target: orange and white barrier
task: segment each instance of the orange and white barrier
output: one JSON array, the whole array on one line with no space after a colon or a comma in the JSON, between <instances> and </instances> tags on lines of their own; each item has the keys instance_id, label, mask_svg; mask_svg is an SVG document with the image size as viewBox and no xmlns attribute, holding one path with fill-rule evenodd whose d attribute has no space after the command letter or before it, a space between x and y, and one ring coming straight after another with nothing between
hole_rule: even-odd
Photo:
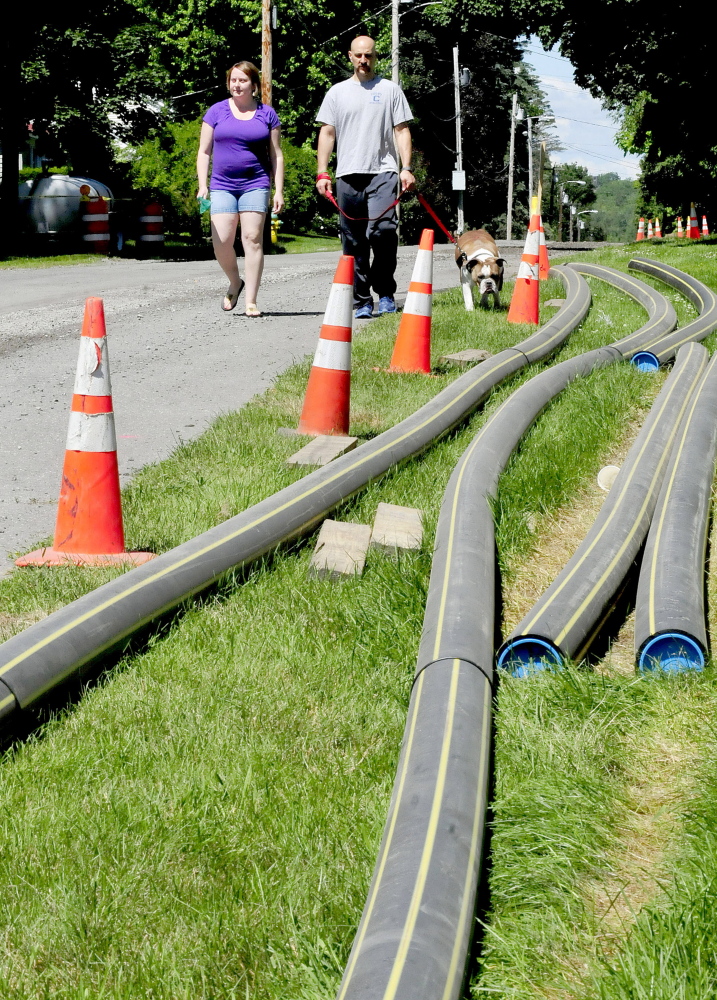
<instances>
[{"instance_id":1,"label":"orange and white barrier","mask_svg":"<svg viewBox=\"0 0 717 1000\"><path fill-rule=\"evenodd\" d=\"M389 370L395 372L413 372L431 374L431 339L434 229L424 229L420 238L419 247L392 355Z\"/></svg>"},{"instance_id":2,"label":"orange and white barrier","mask_svg":"<svg viewBox=\"0 0 717 1000\"><path fill-rule=\"evenodd\" d=\"M539 218L538 214L532 214L524 249L521 259L507 318L508 323L539 323L539 261L540 245Z\"/></svg>"},{"instance_id":3,"label":"orange and white barrier","mask_svg":"<svg viewBox=\"0 0 717 1000\"><path fill-rule=\"evenodd\" d=\"M710 235L706 217L703 213L702 218L702 236L707 237Z\"/></svg>"},{"instance_id":4,"label":"orange and white barrier","mask_svg":"<svg viewBox=\"0 0 717 1000\"><path fill-rule=\"evenodd\" d=\"M146 205L144 209L144 214L140 216L139 220L140 224L140 233L139 238L140 242L146 244L154 242L164 243L163 210L161 204L153 200Z\"/></svg>"},{"instance_id":5,"label":"orange and white barrier","mask_svg":"<svg viewBox=\"0 0 717 1000\"><path fill-rule=\"evenodd\" d=\"M644 217L640 217L639 222L638 229L636 237L636 241L643 241L645 238L645 221Z\"/></svg>"},{"instance_id":6,"label":"orange and white barrier","mask_svg":"<svg viewBox=\"0 0 717 1000\"><path fill-rule=\"evenodd\" d=\"M114 420L102 298L88 298L86 302L68 431L53 547L37 550L16 560L17 566L74 564L103 565L128 562L137 565L155 557L152 553L143 552L125 553Z\"/></svg>"},{"instance_id":7,"label":"orange and white barrier","mask_svg":"<svg viewBox=\"0 0 717 1000\"><path fill-rule=\"evenodd\" d=\"M349 427L354 260L353 256L342 256L335 273L313 363L308 382L302 413L297 430L298 434L315 435L348 435Z\"/></svg>"},{"instance_id":8,"label":"orange and white barrier","mask_svg":"<svg viewBox=\"0 0 717 1000\"><path fill-rule=\"evenodd\" d=\"M539 222L540 226L539 231L540 236L539 251L539 280L548 280L550 266L546 240L544 229L542 221L542 216L539 216Z\"/></svg>"},{"instance_id":9,"label":"orange and white barrier","mask_svg":"<svg viewBox=\"0 0 717 1000\"><path fill-rule=\"evenodd\" d=\"M647 238L651 240L654 236L653 223L651 219L648 221Z\"/></svg>"},{"instance_id":10,"label":"orange and white barrier","mask_svg":"<svg viewBox=\"0 0 717 1000\"><path fill-rule=\"evenodd\" d=\"M694 203L691 203L689 221L688 236L692 239L700 239L700 232Z\"/></svg>"},{"instance_id":11,"label":"orange and white barrier","mask_svg":"<svg viewBox=\"0 0 717 1000\"><path fill-rule=\"evenodd\" d=\"M661 226L660 221L657 216L655 219L654 238L662 238Z\"/></svg>"},{"instance_id":12,"label":"orange and white barrier","mask_svg":"<svg viewBox=\"0 0 717 1000\"><path fill-rule=\"evenodd\" d=\"M677 238L684 238L684 232L682 222L682 217L677 217Z\"/></svg>"},{"instance_id":13,"label":"orange and white barrier","mask_svg":"<svg viewBox=\"0 0 717 1000\"><path fill-rule=\"evenodd\" d=\"M110 244L109 212L107 202L101 197L82 199L83 210L82 219L84 227L83 241L89 244L86 250L100 254L109 254Z\"/></svg>"}]
</instances>

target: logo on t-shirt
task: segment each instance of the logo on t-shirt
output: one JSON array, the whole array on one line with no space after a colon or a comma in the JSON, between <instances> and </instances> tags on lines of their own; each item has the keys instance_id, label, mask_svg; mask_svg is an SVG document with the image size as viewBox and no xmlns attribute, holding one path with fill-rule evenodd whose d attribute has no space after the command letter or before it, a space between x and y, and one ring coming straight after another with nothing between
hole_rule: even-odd
<instances>
[{"instance_id":1,"label":"logo on t-shirt","mask_svg":"<svg viewBox=\"0 0 717 1000\"><path fill-rule=\"evenodd\" d=\"M371 97L371 101L378 104L382 103L382 96L381 92L373 91Z\"/></svg>"}]
</instances>

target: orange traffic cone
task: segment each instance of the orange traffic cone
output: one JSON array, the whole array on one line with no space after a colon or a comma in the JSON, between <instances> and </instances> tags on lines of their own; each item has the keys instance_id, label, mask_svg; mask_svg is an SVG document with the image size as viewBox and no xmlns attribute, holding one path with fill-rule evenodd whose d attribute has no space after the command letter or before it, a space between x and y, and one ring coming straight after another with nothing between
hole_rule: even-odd
<instances>
[{"instance_id":1,"label":"orange traffic cone","mask_svg":"<svg viewBox=\"0 0 717 1000\"><path fill-rule=\"evenodd\" d=\"M393 351L389 370L396 372L419 372L430 375L431 369L430 353L431 343L432 291L434 232L432 229L424 229L421 236L417 255Z\"/></svg>"},{"instance_id":2,"label":"orange traffic cone","mask_svg":"<svg viewBox=\"0 0 717 1000\"><path fill-rule=\"evenodd\" d=\"M114 422L103 306L102 298L87 298L86 303L69 425L53 546L35 551L16 560L17 566L75 564L104 565L129 562L137 565L154 558L154 554L146 552L125 553Z\"/></svg>"},{"instance_id":3,"label":"orange traffic cone","mask_svg":"<svg viewBox=\"0 0 717 1000\"><path fill-rule=\"evenodd\" d=\"M677 217L677 238L684 238L684 232L682 222L682 217Z\"/></svg>"},{"instance_id":4,"label":"orange traffic cone","mask_svg":"<svg viewBox=\"0 0 717 1000\"><path fill-rule=\"evenodd\" d=\"M542 216L539 216L539 232L540 236L539 253L539 280L547 280L550 266L544 229L542 221Z\"/></svg>"},{"instance_id":5,"label":"orange traffic cone","mask_svg":"<svg viewBox=\"0 0 717 1000\"><path fill-rule=\"evenodd\" d=\"M648 222L647 237L648 239L652 239L654 235L653 227L653 223L651 219Z\"/></svg>"},{"instance_id":6,"label":"orange traffic cone","mask_svg":"<svg viewBox=\"0 0 717 1000\"><path fill-rule=\"evenodd\" d=\"M342 255L335 273L308 382L302 413L297 430L299 434L314 435L347 435L349 427L352 323L352 310L354 275L354 257Z\"/></svg>"},{"instance_id":7,"label":"orange traffic cone","mask_svg":"<svg viewBox=\"0 0 717 1000\"><path fill-rule=\"evenodd\" d=\"M655 238L662 238L662 235L660 221L657 216L655 219L655 225L654 234Z\"/></svg>"},{"instance_id":8,"label":"orange traffic cone","mask_svg":"<svg viewBox=\"0 0 717 1000\"><path fill-rule=\"evenodd\" d=\"M700 234L695 207L694 203L691 203L689 221L688 236L692 239L700 239Z\"/></svg>"},{"instance_id":9,"label":"orange traffic cone","mask_svg":"<svg viewBox=\"0 0 717 1000\"><path fill-rule=\"evenodd\" d=\"M707 222L706 215L703 214L702 219L702 236L707 237L710 235Z\"/></svg>"},{"instance_id":10,"label":"orange traffic cone","mask_svg":"<svg viewBox=\"0 0 717 1000\"><path fill-rule=\"evenodd\" d=\"M645 239L645 220L642 216L639 221L638 229L636 237L636 241L641 241Z\"/></svg>"},{"instance_id":11,"label":"orange traffic cone","mask_svg":"<svg viewBox=\"0 0 717 1000\"><path fill-rule=\"evenodd\" d=\"M540 247L539 218L538 214L532 214L525 245L518 272L507 318L507 322L518 323L539 323L539 253Z\"/></svg>"}]
</instances>

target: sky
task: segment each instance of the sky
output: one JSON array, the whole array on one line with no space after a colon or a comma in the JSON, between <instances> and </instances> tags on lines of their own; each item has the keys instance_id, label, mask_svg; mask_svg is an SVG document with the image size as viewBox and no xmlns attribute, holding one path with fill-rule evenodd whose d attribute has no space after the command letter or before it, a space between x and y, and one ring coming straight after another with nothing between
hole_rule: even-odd
<instances>
[{"instance_id":1,"label":"sky","mask_svg":"<svg viewBox=\"0 0 717 1000\"><path fill-rule=\"evenodd\" d=\"M559 54L557 48L546 52L537 36L532 36L526 48L524 61L533 67L547 96L556 119L554 131L565 149L551 154L551 159L561 162L575 162L587 168L592 175L615 171L622 178L636 179L639 173L639 157L623 153L613 142L617 127L600 103L586 91L577 87L573 79L573 71L570 62Z\"/></svg>"}]
</instances>

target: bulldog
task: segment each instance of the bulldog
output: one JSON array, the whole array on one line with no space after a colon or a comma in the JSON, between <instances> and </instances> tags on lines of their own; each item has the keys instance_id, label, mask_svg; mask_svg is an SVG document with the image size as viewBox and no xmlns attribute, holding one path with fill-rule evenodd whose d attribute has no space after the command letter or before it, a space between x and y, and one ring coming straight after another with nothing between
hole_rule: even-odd
<instances>
[{"instance_id":1,"label":"bulldog","mask_svg":"<svg viewBox=\"0 0 717 1000\"><path fill-rule=\"evenodd\" d=\"M466 310L474 310L473 289L477 285L481 294L480 303L481 307L487 307L489 298L493 297L494 308L500 306L500 290L502 289L505 260L500 256L497 246L491 235L484 229L466 231L457 238L455 254L457 264L460 269L460 276Z\"/></svg>"}]
</instances>

